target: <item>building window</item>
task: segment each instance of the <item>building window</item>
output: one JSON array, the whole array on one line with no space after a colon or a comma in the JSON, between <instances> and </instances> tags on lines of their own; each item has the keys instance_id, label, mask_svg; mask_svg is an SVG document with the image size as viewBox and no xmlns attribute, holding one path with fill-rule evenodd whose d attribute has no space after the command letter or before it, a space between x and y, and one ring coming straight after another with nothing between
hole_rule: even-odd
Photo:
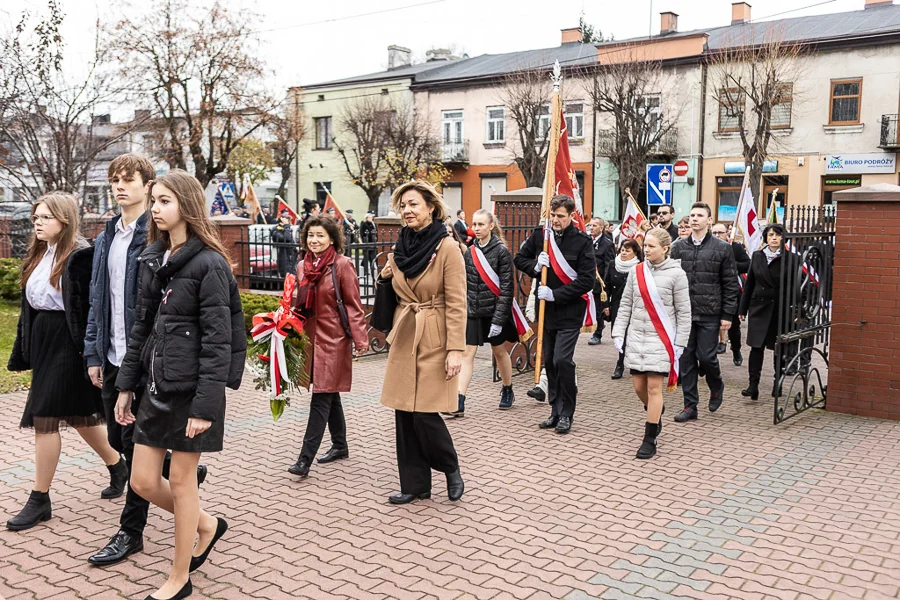
<instances>
[{"instance_id":1,"label":"building window","mask_svg":"<svg viewBox=\"0 0 900 600\"><path fill-rule=\"evenodd\" d=\"M584 137L584 123L583 102L566 103L564 111L567 131L569 140L582 140Z\"/></svg>"},{"instance_id":2,"label":"building window","mask_svg":"<svg viewBox=\"0 0 900 600\"><path fill-rule=\"evenodd\" d=\"M862 78L852 80L839 80L831 82L830 119L829 124L858 124L860 120L860 111Z\"/></svg>"},{"instance_id":3,"label":"building window","mask_svg":"<svg viewBox=\"0 0 900 600\"><path fill-rule=\"evenodd\" d=\"M325 205L327 194L331 192L332 188L332 182L328 181L323 182L314 182L315 190L315 197L321 208Z\"/></svg>"},{"instance_id":4,"label":"building window","mask_svg":"<svg viewBox=\"0 0 900 600\"><path fill-rule=\"evenodd\" d=\"M737 89L732 88L719 90L719 132L732 132L740 130L744 107L744 101L743 94Z\"/></svg>"},{"instance_id":5,"label":"building window","mask_svg":"<svg viewBox=\"0 0 900 600\"><path fill-rule=\"evenodd\" d=\"M540 106L536 109L535 132L535 139L539 141L545 140L549 134L551 125L550 116L550 112L551 106L548 104Z\"/></svg>"},{"instance_id":6,"label":"building window","mask_svg":"<svg viewBox=\"0 0 900 600\"><path fill-rule=\"evenodd\" d=\"M717 211L717 221L734 221L736 217L737 206L743 181L743 176L725 177L717 177L717 198L718 202Z\"/></svg>"},{"instance_id":7,"label":"building window","mask_svg":"<svg viewBox=\"0 0 900 600\"><path fill-rule=\"evenodd\" d=\"M770 129L782 129L791 127L792 97L792 83L776 84L776 97L772 106L770 124Z\"/></svg>"},{"instance_id":8,"label":"building window","mask_svg":"<svg viewBox=\"0 0 900 600\"><path fill-rule=\"evenodd\" d=\"M505 115L503 107L487 107L487 124L486 141L489 143L503 143L505 140L505 124L504 117Z\"/></svg>"},{"instance_id":9,"label":"building window","mask_svg":"<svg viewBox=\"0 0 900 600\"><path fill-rule=\"evenodd\" d=\"M442 144L462 144L463 140L463 120L464 112L461 110L453 110L449 111L442 111Z\"/></svg>"},{"instance_id":10,"label":"building window","mask_svg":"<svg viewBox=\"0 0 900 600\"><path fill-rule=\"evenodd\" d=\"M331 149L333 140L332 127L332 117L320 117L314 119L315 126L316 144L315 148L320 150Z\"/></svg>"}]
</instances>

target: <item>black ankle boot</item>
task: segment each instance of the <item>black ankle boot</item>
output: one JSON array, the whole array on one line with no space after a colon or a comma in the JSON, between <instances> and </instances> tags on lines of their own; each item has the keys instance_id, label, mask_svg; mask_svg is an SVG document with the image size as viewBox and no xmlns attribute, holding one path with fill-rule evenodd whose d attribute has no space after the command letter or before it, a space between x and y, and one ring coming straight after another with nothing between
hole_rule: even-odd
<instances>
[{"instance_id":1,"label":"black ankle boot","mask_svg":"<svg viewBox=\"0 0 900 600\"><path fill-rule=\"evenodd\" d=\"M657 446L656 442L658 425L659 424L646 422L645 425L645 432L642 444L636 454L636 458L641 459L648 459L656 454Z\"/></svg>"},{"instance_id":2,"label":"black ankle boot","mask_svg":"<svg viewBox=\"0 0 900 600\"><path fill-rule=\"evenodd\" d=\"M114 465L107 466L110 474L110 483L108 487L101 491L101 498L106 499L113 499L121 497L124 493L129 476L128 468L125 459L120 457L119 462Z\"/></svg>"},{"instance_id":3,"label":"black ankle boot","mask_svg":"<svg viewBox=\"0 0 900 600\"><path fill-rule=\"evenodd\" d=\"M751 379L748 388L742 390L741 395L744 397L748 397L753 400L757 400L759 396L758 381Z\"/></svg>"},{"instance_id":4,"label":"black ankle boot","mask_svg":"<svg viewBox=\"0 0 900 600\"><path fill-rule=\"evenodd\" d=\"M50 497L48 492L40 492L32 490L28 500L23 508L18 515L7 521L7 529L14 531L20 531L29 529L41 522L50 520L52 514Z\"/></svg>"},{"instance_id":5,"label":"black ankle boot","mask_svg":"<svg viewBox=\"0 0 900 600\"><path fill-rule=\"evenodd\" d=\"M452 473L446 473L448 497L451 501L456 501L460 499L464 492L464 482L461 476L459 468Z\"/></svg>"}]
</instances>

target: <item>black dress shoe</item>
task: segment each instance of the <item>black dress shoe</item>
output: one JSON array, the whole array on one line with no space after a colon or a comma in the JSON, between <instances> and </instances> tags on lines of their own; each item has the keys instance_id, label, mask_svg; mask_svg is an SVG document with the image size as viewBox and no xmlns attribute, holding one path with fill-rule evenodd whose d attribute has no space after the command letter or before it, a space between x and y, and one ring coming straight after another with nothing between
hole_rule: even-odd
<instances>
[{"instance_id":1,"label":"black dress shoe","mask_svg":"<svg viewBox=\"0 0 900 600\"><path fill-rule=\"evenodd\" d=\"M407 504L412 502L417 499L428 499L432 496L430 492L426 492L419 494L413 494L399 493L389 497L389 502L392 504Z\"/></svg>"},{"instance_id":2,"label":"black dress shoe","mask_svg":"<svg viewBox=\"0 0 900 600\"><path fill-rule=\"evenodd\" d=\"M721 391L720 393L715 395L711 395L709 401L709 408L710 412L716 412L720 407L723 401L723 395Z\"/></svg>"},{"instance_id":3,"label":"black dress shoe","mask_svg":"<svg viewBox=\"0 0 900 600\"><path fill-rule=\"evenodd\" d=\"M208 473L208 468L204 465L198 465L197 470L197 475L198 487L203 484L206 478Z\"/></svg>"},{"instance_id":4,"label":"black dress shoe","mask_svg":"<svg viewBox=\"0 0 900 600\"><path fill-rule=\"evenodd\" d=\"M49 492L40 492L32 490L28 500L23 508L18 515L7 521L7 529L13 531L21 531L29 529L41 522L48 521L52 515L51 503L49 495Z\"/></svg>"},{"instance_id":5,"label":"black dress shoe","mask_svg":"<svg viewBox=\"0 0 900 600\"><path fill-rule=\"evenodd\" d=\"M317 459L317 463L323 464L331 462L337 460L349 458L349 454L348 450L341 450L331 447L328 452Z\"/></svg>"},{"instance_id":6,"label":"black dress shoe","mask_svg":"<svg viewBox=\"0 0 900 600\"><path fill-rule=\"evenodd\" d=\"M98 566L110 566L119 563L132 554L143 551L143 541L142 536L135 536L121 530L114 534L105 547L92 556L88 558L88 563Z\"/></svg>"},{"instance_id":7,"label":"black dress shoe","mask_svg":"<svg viewBox=\"0 0 900 600\"><path fill-rule=\"evenodd\" d=\"M458 501L462 496L464 492L464 482L458 468L455 472L446 474L448 494L449 501Z\"/></svg>"},{"instance_id":8,"label":"black dress shoe","mask_svg":"<svg viewBox=\"0 0 900 600\"><path fill-rule=\"evenodd\" d=\"M698 417L696 408L689 408L685 407L682 411L675 415L674 421L681 423L693 420L697 420Z\"/></svg>"},{"instance_id":9,"label":"black dress shoe","mask_svg":"<svg viewBox=\"0 0 900 600\"><path fill-rule=\"evenodd\" d=\"M588 344L592 346L602 344L602 342L600 338L596 336L592 336L589 341Z\"/></svg>"},{"instance_id":10,"label":"black dress shoe","mask_svg":"<svg viewBox=\"0 0 900 600\"><path fill-rule=\"evenodd\" d=\"M301 457L302 458L298 458L297 462L288 469L288 472L292 474L303 478L307 478L310 468L310 463L306 459Z\"/></svg>"},{"instance_id":11,"label":"black dress shoe","mask_svg":"<svg viewBox=\"0 0 900 600\"><path fill-rule=\"evenodd\" d=\"M175 595L170 597L166 599L161 599L157 598L151 594L147 596L145 600L181 600L188 597L193 593L192 584L190 578L189 578L186 584Z\"/></svg>"},{"instance_id":12,"label":"black dress shoe","mask_svg":"<svg viewBox=\"0 0 900 600\"><path fill-rule=\"evenodd\" d=\"M201 555L196 557L192 556L190 564L189 572L193 572L203 565L217 541L224 535L228 528L227 522L221 518L217 518L217 526L215 534L208 547Z\"/></svg>"},{"instance_id":13,"label":"black dress shoe","mask_svg":"<svg viewBox=\"0 0 900 600\"><path fill-rule=\"evenodd\" d=\"M738 367L742 365L743 361L742 352L741 354L740 350L737 350L733 352L733 364Z\"/></svg>"},{"instance_id":14,"label":"black dress shoe","mask_svg":"<svg viewBox=\"0 0 900 600\"><path fill-rule=\"evenodd\" d=\"M724 343L722 343L721 342L717 344L717 354L724 354L727 350L727 345Z\"/></svg>"},{"instance_id":15,"label":"black dress shoe","mask_svg":"<svg viewBox=\"0 0 900 600\"><path fill-rule=\"evenodd\" d=\"M543 389L542 390L539 386L535 386L535 387L527 392L527 395L532 398L533 398L539 402L544 402L546 398L546 395Z\"/></svg>"},{"instance_id":16,"label":"black dress shoe","mask_svg":"<svg viewBox=\"0 0 900 600\"><path fill-rule=\"evenodd\" d=\"M619 366L617 365L611 377L612 380L615 380L622 379L624 374L624 368L623 366Z\"/></svg>"},{"instance_id":17,"label":"black dress shoe","mask_svg":"<svg viewBox=\"0 0 900 600\"><path fill-rule=\"evenodd\" d=\"M564 434L569 433L572 425L572 418L563 416L558 419L558 422L555 429L557 433Z\"/></svg>"},{"instance_id":18,"label":"black dress shoe","mask_svg":"<svg viewBox=\"0 0 900 600\"><path fill-rule=\"evenodd\" d=\"M539 424L539 428L544 429L551 429L557 426L558 420L559 422L559 417L554 417L552 416L545 421Z\"/></svg>"},{"instance_id":19,"label":"black dress shoe","mask_svg":"<svg viewBox=\"0 0 900 600\"><path fill-rule=\"evenodd\" d=\"M101 498L106 499L113 499L121 497L124 493L129 477L129 473L127 465L124 459L120 457L120 459L116 464L107 466L110 476L110 483L108 487L101 491Z\"/></svg>"}]
</instances>

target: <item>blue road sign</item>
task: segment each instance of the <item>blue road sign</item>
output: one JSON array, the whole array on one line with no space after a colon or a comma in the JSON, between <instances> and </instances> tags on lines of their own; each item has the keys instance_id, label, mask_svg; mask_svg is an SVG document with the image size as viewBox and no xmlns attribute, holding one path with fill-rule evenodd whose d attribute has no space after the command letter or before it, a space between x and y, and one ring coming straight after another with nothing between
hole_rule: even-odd
<instances>
[{"instance_id":1,"label":"blue road sign","mask_svg":"<svg viewBox=\"0 0 900 600\"><path fill-rule=\"evenodd\" d=\"M649 206L672 205L673 164L647 164L647 200Z\"/></svg>"}]
</instances>

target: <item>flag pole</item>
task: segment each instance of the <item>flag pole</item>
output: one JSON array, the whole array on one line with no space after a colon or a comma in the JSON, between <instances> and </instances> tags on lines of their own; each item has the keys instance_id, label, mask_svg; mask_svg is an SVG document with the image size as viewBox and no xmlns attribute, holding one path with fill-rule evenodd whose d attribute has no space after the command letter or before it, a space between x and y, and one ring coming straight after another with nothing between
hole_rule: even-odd
<instances>
[{"instance_id":1,"label":"flag pole","mask_svg":"<svg viewBox=\"0 0 900 600\"><path fill-rule=\"evenodd\" d=\"M646 216L641 209L639 204L634 198L630 191L630 188L626 188L625 191L626 195L633 204L638 212L642 218L643 222L649 222Z\"/></svg>"},{"instance_id":2,"label":"flag pole","mask_svg":"<svg viewBox=\"0 0 900 600\"><path fill-rule=\"evenodd\" d=\"M550 77L553 87L551 105L551 127L548 133L549 143L541 212L541 222L545 229L543 244L543 253L548 252L549 239L546 233L549 223L550 201L555 194L556 183L555 178L556 159L559 147L559 138L561 126L560 120L561 110L559 92L562 79L561 68L558 60L556 60ZM535 385L539 385L542 368L543 352L542 353L545 313L545 301L540 299L538 307L538 323L536 343ZM541 285L546 286L548 271L546 266L541 269Z\"/></svg>"}]
</instances>

